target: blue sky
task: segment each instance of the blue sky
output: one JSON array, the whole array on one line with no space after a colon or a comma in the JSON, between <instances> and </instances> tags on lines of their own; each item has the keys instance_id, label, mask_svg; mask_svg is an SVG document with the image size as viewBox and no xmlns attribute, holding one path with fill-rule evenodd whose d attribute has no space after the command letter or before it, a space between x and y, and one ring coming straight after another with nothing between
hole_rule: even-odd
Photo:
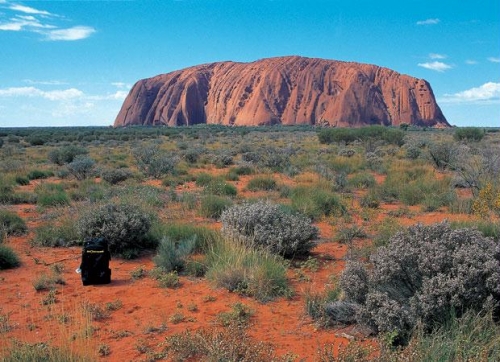
<instances>
[{"instance_id":1,"label":"blue sky","mask_svg":"<svg viewBox=\"0 0 500 362\"><path fill-rule=\"evenodd\" d=\"M199 64L227 60L247 62L267 57L294 55L374 64L429 81L440 106L450 123L459 126L500 126L500 0L468 1L406 0L402 1L324 0L88 0L46 0L22 1L0 0L0 127L33 126L61 126L112 125L123 101L130 88L137 80Z\"/></svg>"}]
</instances>

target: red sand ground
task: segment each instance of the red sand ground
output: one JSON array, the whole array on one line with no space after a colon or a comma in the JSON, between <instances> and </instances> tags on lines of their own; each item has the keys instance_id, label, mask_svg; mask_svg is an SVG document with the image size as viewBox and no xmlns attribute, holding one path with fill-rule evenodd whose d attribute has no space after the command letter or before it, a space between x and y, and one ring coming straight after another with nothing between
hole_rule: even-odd
<instances>
[{"instance_id":1,"label":"red sand ground","mask_svg":"<svg viewBox=\"0 0 500 362\"><path fill-rule=\"evenodd\" d=\"M320 242L313 252L313 257L317 258L320 266L318 271L291 269L289 275L295 294L291 299L282 298L263 304L252 299L211 286L207 280L185 277L181 277L181 286L176 289L160 289L151 278L132 280L131 272L140 267L150 270L154 266L150 255L133 261L111 260L112 284L99 286L82 286L80 276L75 271L80 262L81 248L46 248L30 247L29 240L33 237L32 230L39 224L40 215L34 205L17 205L8 207L24 218L31 233L22 237L9 237L8 243L20 256L22 264L20 268L0 272L0 316L8 316L10 330L3 332L0 347L9 346L14 338L30 342L74 343L69 342L72 336L77 335L88 325L82 306L87 303L105 309L108 303L122 304L117 310L109 311L107 317L91 322L94 329L94 337L87 344L96 351L99 346L108 345L110 353L105 359L112 361L138 361L146 359L145 351L160 351L164 338L179 332L214 327L219 313L229 311L237 301L250 307L254 312L248 332L253 339L272 344L278 355L292 354L297 357L297 361L314 361L317 350L326 344L346 344L357 331L352 328L320 330L305 312L305 296L307 292L319 293L331 282L330 275L338 275L343 268L346 246L335 241L335 227L325 222L317 224L320 229ZM48 291L36 292L32 284L42 273L51 274L50 266L57 263L63 266L62 276L66 283L57 287L56 304L43 306L42 301L47 295ZM410 209L416 213L410 218L398 218L399 224L410 225L419 222L427 224L447 219L467 219L462 215L449 215L441 211L425 214L419 213L417 207ZM380 222L390 210L398 209L401 205L383 205L372 222ZM246 177L236 184L241 195L251 196L244 188ZM177 313L183 314L184 320L176 324L170 318ZM361 224L362 220L355 216L354 221ZM186 190L195 185L183 185Z\"/></svg>"}]
</instances>

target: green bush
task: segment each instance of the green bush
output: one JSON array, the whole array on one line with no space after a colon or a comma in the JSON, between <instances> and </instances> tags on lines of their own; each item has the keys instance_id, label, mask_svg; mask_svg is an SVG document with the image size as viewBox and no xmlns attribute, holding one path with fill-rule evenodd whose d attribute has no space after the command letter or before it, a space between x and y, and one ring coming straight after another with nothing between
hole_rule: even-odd
<instances>
[{"instance_id":1,"label":"green bush","mask_svg":"<svg viewBox=\"0 0 500 362\"><path fill-rule=\"evenodd\" d=\"M473 141L478 142L482 140L484 138L485 134L484 130L476 127L464 127L462 128L457 128L455 131L454 135L454 139L458 141Z\"/></svg>"},{"instance_id":2,"label":"green bush","mask_svg":"<svg viewBox=\"0 0 500 362\"><path fill-rule=\"evenodd\" d=\"M15 180L16 184L20 185L25 186L30 184L30 179L28 177L22 176L18 175L20 176L16 176Z\"/></svg>"},{"instance_id":3,"label":"green bush","mask_svg":"<svg viewBox=\"0 0 500 362\"><path fill-rule=\"evenodd\" d=\"M54 223L49 223L41 225L35 228L35 233L34 238L29 242L32 246L55 247L65 247L78 245L80 241L77 228L73 219L67 218L56 224Z\"/></svg>"},{"instance_id":4,"label":"green bush","mask_svg":"<svg viewBox=\"0 0 500 362\"><path fill-rule=\"evenodd\" d=\"M132 176L132 172L130 170L121 168L119 169L103 169L101 172L101 178L107 182L113 185L126 180Z\"/></svg>"},{"instance_id":5,"label":"green bush","mask_svg":"<svg viewBox=\"0 0 500 362\"><path fill-rule=\"evenodd\" d=\"M79 236L83 240L87 238L98 237L103 237L108 243L111 254L119 254L123 257L133 257L137 255L138 251L152 247L151 241L146 239L152 223L152 217L146 213L137 205L125 204L115 204L111 203L91 208L83 212L77 221L77 228Z\"/></svg>"},{"instance_id":6,"label":"green bush","mask_svg":"<svg viewBox=\"0 0 500 362\"><path fill-rule=\"evenodd\" d=\"M27 233L27 227L23 219L16 214L16 213L5 210L0 209L0 229L4 231L8 235L21 235Z\"/></svg>"},{"instance_id":7,"label":"green bush","mask_svg":"<svg viewBox=\"0 0 500 362\"><path fill-rule=\"evenodd\" d=\"M291 205L292 209L305 215L313 220L317 220L324 216L342 216L347 213L347 209L338 196L326 188L322 185L317 185L313 186L299 186L293 189L291 195Z\"/></svg>"},{"instance_id":8,"label":"green bush","mask_svg":"<svg viewBox=\"0 0 500 362\"><path fill-rule=\"evenodd\" d=\"M67 168L70 173L78 180L84 180L94 175L95 161L87 156L77 156L73 161L67 164Z\"/></svg>"},{"instance_id":9,"label":"green bush","mask_svg":"<svg viewBox=\"0 0 500 362\"><path fill-rule=\"evenodd\" d=\"M201 199L200 208L200 216L216 219L220 218L224 210L225 210L232 205L232 201L229 198L212 195L206 195Z\"/></svg>"},{"instance_id":10,"label":"green bush","mask_svg":"<svg viewBox=\"0 0 500 362\"><path fill-rule=\"evenodd\" d=\"M180 159L176 156L172 156L162 149L157 145L149 145L151 146L139 147L133 150L133 154L136 160L138 168L146 175L158 179L168 174L171 174L175 172L175 168Z\"/></svg>"},{"instance_id":11,"label":"green bush","mask_svg":"<svg viewBox=\"0 0 500 362\"><path fill-rule=\"evenodd\" d=\"M70 201L69 197L61 184L44 183L39 185L35 188L35 192L37 196L37 204L44 207L59 206L69 205Z\"/></svg>"},{"instance_id":12,"label":"green bush","mask_svg":"<svg viewBox=\"0 0 500 362\"><path fill-rule=\"evenodd\" d=\"M54 176L54 173L51 171L33 170L28 173L27 178L30 180L45 179Z\"/></svg>"},{"instance_id":13,"label":"green bush","mask_svg":"<svg viewBox=\"0 0 500 362\"><path fill-rule=\"evenodd\" d=\"M399 129L380 126L367 126L369 127L355 128L329 128L321 129L318 133L319 142L323 144L340 143L350 144L356 141L367 142L371 142L379 140L384 141L389 144L400 146L404 144L404 139L405 133Z\"/></svg>"},{"instance_id":14,"label":"green bush","mask_svg":"<svg viewBox=\"0 0 500 362\"><path fill-rule=\"evenodd\" d=\"M269 191L276 190L277 186L277 184L273 177L261 176L250 179L247 185L247 189L250 191Z\"/></svg>"},{"instance_id":15,"label":"green bush","mask_svg":"<svg viewBox=\"0 0 500 362\"><path fill-rule=\"evenodd\" d=\"M0 244L0 270L2 270L14 268L19 266L20 262L19 258L12 248L11 249L8 245Z\"/></svg>"},{"instance_id":16,"label":"green bush","mask_svg":"<svg viewBox=\"0 0 500 362\"><path fill-rule=\"evenodd\" d=\"M206 252L215 242L219 236L217 232L205 226L200 226L184 223L172 223L168 224L156 223L152 227L150 233L153 239L160 240L165 237L176 243L178 243L188 239L194 239L196 240L194 252Z\"/></svg>"},{"instance_id":17,"label":"green bush","mask_svg":"<svg viewBox=\"0 0 500 362\"><path fill-rule=\"evenodd\" d=\"M251 247L263 248L272 253L281 255L285 257L293 257L307 254L314 245L314 240L317 236L318 230L315 226L311 225L310 220L299 214L291 214L278 205L263 201L259 201L252 204L247 203L240 205L234 206L224 211L221 217L222 225L222 234L231 239L240 241Z\"/></svg>"},{"instance_id":18,"label":"green bush","mask_svg":"<svg viewBox=\"0 0 500 362\"><path fill-rule=\"evenodd\" d=\"M208 184L204 186L204 192L207 194L221 196L227 196L232 197L236 196L237 192L237 188L233 185L224 181L224 180L216 178L216 179L211 180Z\"/></svg>"},{"instance_id":19,"label":"green bush","mask_svg":"<svg viewBox=\"0 0 500 362\"><path fill-rule=\"evenodd\" d=\"M56 164L61 165L71 163L77 156L82 155L88 154L88 150L78 146L70 145L55 149L49 152L48 157L50 161Z\"/></svg>"},{"instance_id":20,"label":"green bush","mask_svg":"<svg viewBox=\"0 0 500 362\"><path fill-rule=\"evenodd\" d=\"M359 173L354 175L348 179L348 185L355 188L368 188L372 187L376 185L376 182L374 177L372 174L364 172L365 173Z\"/></svg>"},{"instance_id":21,"label":"green bush","mask_svg":"<svg viewBox=\"0 0 500 362\"><path fill-rule=\"evenodd\" d=\"M206 186L211 182L213 181L214 177L207 173L201 173L197 175L195 182L197 186L202 187Z\"/></svg>"},{"instance_id":22,"label":"green bush","mask_svg":"<svg viewBox=\"0 0 500 362\"><path fill-rule=\"evenodd\" d=\"M190 237L192 238L176 241L172 240L165 236L160 242L158 247L156 256L152 259L157 267L161 268L167 272L175 271L179 272L184 269L188 255L191 254L196 247L196 237Z\"/></svg>"},{"instance_id":23,"label":"green bush","mask_svg":"<svg viewBox=\"0 0 500 362\"><path fill-rule=\"evenodd\" d=\"M207 278L213 281L218 286L253 297L261 301L267 301L276 297L289 295L291 291L288 285L288 281L286 276L287 268L286 263L279 256L271 254L264 250L258 250L227 239L220 239L207 253L206 261L208 270L206 274Z\"/></svg>"}]
</instances>

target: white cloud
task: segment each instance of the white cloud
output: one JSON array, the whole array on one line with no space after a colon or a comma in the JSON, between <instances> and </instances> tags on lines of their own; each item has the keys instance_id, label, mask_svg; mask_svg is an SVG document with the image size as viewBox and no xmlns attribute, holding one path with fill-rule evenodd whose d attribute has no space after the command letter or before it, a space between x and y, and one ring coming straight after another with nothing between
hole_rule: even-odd
<instances>
[{"instance_id":1,"label":"white cloud","mask_svg":"<svg viewBox=\"0 0 500 362\"><path fill-rule=\"evenodd\" d=\"M434 53L430 53L429 56L432 59L446 59L447 57L448 56L440 54Z\"/></svg>"},{"instance_id":2,"label":"white cloud","mask_svg":"<svg viewBox=\"0 0 500 362\"><path fill-rule=\"evenodd\" d=\"M483 103L500 103L500 83L489 82L477 87L453 94L445 94L443 98L439 101L445 103L476 103L480 102Z\"/></svg>"},{"instance_id":3,"label":"white cloud","mask_svg":"<svg viewBox=\"0 0 500 362\"><path fill-rule=\"evenodd\" d=\"M51 15L50 13L46 11L40 10L30 7L17 4L14 4L9 7L12 10L22 12L27 14L46 15Z\"/></svg>"},{"instance_id":4,"label":"white cloud","mask_svg":"<svg viewBox=\"0 0 500 362\"><path fill-rule=\"evenodd\" d=\"M44 91L34 87L10 87L12 88L0 89L0 97L38 97L53 101L58 101L79 98L84 96L83 92L75 88L71 88L63 90Z\"/></svg>"},{"instance_id":5,"label":"white cloud","mask_svg":"<svg viewBox=\"0 0 500 362\"><path fill-rule=\"evenodd\" d=\"M76 26L71 28L65 29L61 29L51 30L45 33L48 40L55 41L70 41L79 40L87 38L91 35L97 31L94 28L85 26Z\"/></svg>"},{"instance_id":6,"label":"white cloud","mask_svg":"<svg viewBox=\"0 0 500 362\"><path fill-rule=\"evenodd\" d=\"M418 20L416 24L419 25L435 25L439 23L440 23L440 19L436 18L432 18L428 19L419 21Z\"/></svg>"},{"instance_id":7,"label":"white cloud","mask_svg":"<svg viewBox=\"0 0 500 362\"><path fill-rule=\"evenodd\" d=\"M39 20L32 16L22 16L18 15L10 19L9 22L3 23L0 24L0 30L9 31L19 31L24 30L39 31L36 29L52 29L56 27L48 24L42 24Z\"/></svg>"},{"instance_id":8,"label":"white cloud","mask_svg":"<svg viewBox=\"0 0 500 362\"><path fill-rule=\"evenodd\" d=\"M473 65L478 64L478 62L474 60L466 60L465 63L469 65Z\"/></svg>"},{"instance_id":9,"label":"white cloud","mask_svg":"<svg viewBox=\"0 0 500 362\"><path fill-rule=\"evenodd\" d=\"M44 10L40 10L26 6L17 4L13 4L4 9L11 12L12 16L8 20L0 21L0 31L26 31L43 35L46 40L55 41L72 41L85 39L97 31L92 27L80 25L67 28L63 28L57 24L57 20L62 17Z\"/></svg>"},{"instance_id":10,"label":"white cloud","mask_svg":"<svg viewBox=\"0 0 500 362\"><path fill-rule=\"evenodd\" d=\"M491 57L487 58L488 60L489 61L495 63L500 63L500 58L496 57Z\"/></svg>"},{"instance_id":11,"label":"white cloud","mask_svg":"<svg viewBox=\"0 0 500 362\"><path fill-rule=\"evenodd\" d=\"M63 81L55 80L40 81L28 79L24 79L23 82L26 83L36 85L67 85L68 83Z\"/></svg>"},{"instance_id":12,"label":"white cloud","mask_svg":"<svg viewBox=\"0 0 500 362\"><path fill-rule=\"evenodd\" d=\"M452 66L442 62L436 61L433 62L419 63L418 62L418 66L428 69L440 72L443 72L447 70L452 68Z\"/></svg>"},{"instance_id":13,"label":"white cloud","mask_svg":"<svg viewBox=\"0 0 500 362\"><path fill-rule=\"evenodd\" d=\"M110 84L120 89L130 89L131 87L131 85L123 82L114 82Z\"/></svg>"}]
</instances>

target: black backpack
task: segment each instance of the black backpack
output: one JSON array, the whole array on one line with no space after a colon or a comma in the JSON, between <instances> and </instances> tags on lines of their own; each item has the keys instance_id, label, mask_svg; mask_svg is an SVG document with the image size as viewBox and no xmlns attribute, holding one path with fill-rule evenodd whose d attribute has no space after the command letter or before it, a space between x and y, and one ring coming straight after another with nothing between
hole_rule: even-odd
<instances>
[{"instance_id":1,"label":"black backpack","mask_svg":"<svg viewBox=\"0 0 500 362\"><path fill-rule=\"evenodd\" d=\"M82 259L80 267L81 271L81 276L83 285L104 284L110 283L111 279L111 271L109 267L109 261L111 259L107 241L103 238L90 238L85 241L82 252Z\"/></svg>"}]
</instances>

